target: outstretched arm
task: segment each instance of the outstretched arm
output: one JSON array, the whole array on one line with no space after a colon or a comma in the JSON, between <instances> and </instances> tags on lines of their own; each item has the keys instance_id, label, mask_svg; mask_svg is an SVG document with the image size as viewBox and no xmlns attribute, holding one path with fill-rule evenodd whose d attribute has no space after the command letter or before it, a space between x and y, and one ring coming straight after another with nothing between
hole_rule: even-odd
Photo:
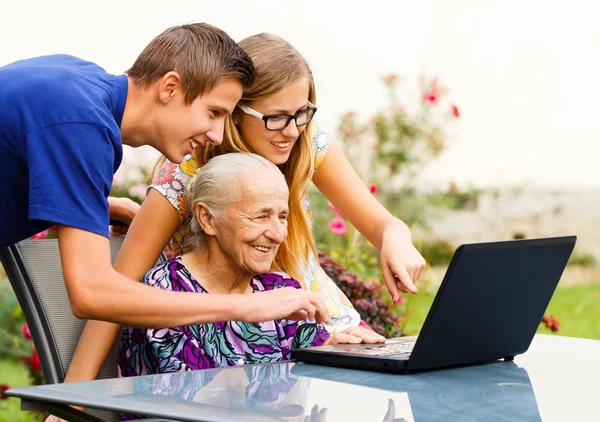
<instances>
[{"instance_id":1,"label":"outstretched arm","mask_svg":"<svg viewBox=\"0 0 600 422\"><path fill-rule=\"evenodd\" d=\"M332 140L323 162L313 177L313 181L317 187L340 211L365 238L381 252L381 260L384 279L394 301L399 300L399 291L417 293L414 283L421 275L426 262L413 245L410 231L407 225L389 213L372 195L356 173L347 159L340 146Z\"/></svg>"}]
</instances>

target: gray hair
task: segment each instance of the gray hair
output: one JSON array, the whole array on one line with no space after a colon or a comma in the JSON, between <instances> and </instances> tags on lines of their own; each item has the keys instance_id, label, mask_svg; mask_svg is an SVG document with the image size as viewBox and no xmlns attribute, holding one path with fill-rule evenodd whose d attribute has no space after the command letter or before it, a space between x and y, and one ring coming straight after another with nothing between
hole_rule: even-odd
<instances>
[{"instance_id":1,"label":"gray hair","mask_svg":"<svg viewBox=\"0 0 600 422\"><path fill-rule=\"evenodd\" d=\"M203 166L199 168L190 183L187 189L190 218L189 233L185 241L185 247L194 249L200 247L204 241L205 235L195 215L195 209L199 203L204 203L212 216L219 217L234 202L241 199L243 183L239 182L245 180L247 175L252 171L252 173L275 170L285 182L285 178L277 166L263 157L253 153L241 153L226 153L212 158Z\"/></svg>"}]
</instances>

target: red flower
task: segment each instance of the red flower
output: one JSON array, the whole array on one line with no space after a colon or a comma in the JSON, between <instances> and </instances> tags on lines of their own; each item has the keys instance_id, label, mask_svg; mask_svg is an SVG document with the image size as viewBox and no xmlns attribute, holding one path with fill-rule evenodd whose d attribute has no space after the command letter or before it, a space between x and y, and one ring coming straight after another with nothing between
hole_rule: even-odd
<instances>
[{"instance_id":1,"label":"red flower","mask_svg":"<svg viewBox=\"0 0 600 422\"><path fill-rule=\"evenodd\" d=\"M5 395L5 392L11 388L8 384L4 384L0 385L0 400L4 400L9 398Z\"/></svg>"},{"instance_id":2,"label":"red flower","mask_svg":"<svg viewBox=\"0 0 600 422\"><path fill-rule=\"evenodd\" d=\"M32 236L32 239L37 240L44 239L48 236L49 232L48 230L45 230Z\"/></svg>"},{"instance_id":3,"label":"red flower","mask_svg":"<svg viewBox=\"0 0 600 422\"><path fill-rule=\"evenodd\" d=\"M435 103L437 102L438 96L436 92L432 91L433 92L426 92L423 97L423 98L426 102Z\"/></svg>"},{"instance_id":4,"label":"red flower","mask_svg":"<svg viewBox=\"0 0 600 422\"><path fill-rule=\"evenodd\" d=\"M460 111L458 107L456 105L452 104L451 107L453 116L456 118L459 118L460 116Z\"/></svg>"},{"instance_id":5,"label":"red flower","mask_svg":"<svg viewBox=\"0 0 600 422\"><path fill-rule=\"evenodd\" d=\"M560 327L560 321L555 317L551 315L544 315L542 319L542 321L552 332L556 332L559 331Z\"/></svg>"},{"instance_id":6,"label":"red flower","mask_svg":"<svg viewBox=\"0 0 600 422\"><path fill-rule=\"evenodd\" d=\"M21 329L23 337L26 340L32 340L32 337L29 329L27 324L24 324Z\"/></svg>"},{"instance_id":7,"label":"red flower","mask_svg":"<svg viewBox=\"0 0 600 422\"><path fill-rule=\"evenodd\" d=\"M29 360L29 364L32 370L35 371L40 371L41 369L41 365L37 351L34 350L32 355L30 359Z\"/></svg>"},{"instance_id":8,"label":"red flower","mask_svg":"<svg viewBox=\"0 0 600 422\"><path fill-rule=\"evenodd\" d=\"M348 227L343 219L339 217L335 217L330 223L329 226L330 230L336 235L338 236L342 236L346 235L348 231Z\"/></svg>"},{"instance_id":9,"label":"red flower","mask_svg":"<svg viewBox=\"0 0 600 422\"><path fill-rule=\"evenodd\" d=\"M369 191L373 194L377 192L378 188L377 184L371 184L369 187Z\"/></svg>"},{"instance_id":10,"label":"red flower","mask_svg":"<svg viewBox=\"0 0 600 422\"><path fill-rule=\"evenodd\" d=\"M55 225L51 227L47 230L50 232L56 232L57 230L57 226Z\"/></svg>"},{"instance_id":11,"label":"red flower","mask_svg":"<svg viewBox=\"0 0 600 422\"><path fill-rule=\"evenodd\" d=\"M424 93L423 97L424 101L432 103L436 103L440 96L445 90L441 87L439 83L439 79L436 77L431 80L429 90Z\"/></svg>"}]
</instances>

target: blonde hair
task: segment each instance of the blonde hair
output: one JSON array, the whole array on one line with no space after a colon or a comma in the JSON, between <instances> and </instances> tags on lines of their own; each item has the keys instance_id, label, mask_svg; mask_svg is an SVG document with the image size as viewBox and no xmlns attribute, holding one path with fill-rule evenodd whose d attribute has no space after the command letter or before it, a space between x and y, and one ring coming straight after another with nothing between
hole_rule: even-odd
<instances>
[{"instance_id":1,"label":"blonde hair","mask_svg":"<svg viewBox=\"0 0 600 422\"><path fill-rule=\"evenodd\" d=\"M284 243L280 246L275 261L276 269L287 273L302 283L300 263L307 271L309 254L317 254L308 216L303 199L311 181L315 165L314 150L312 138L312 125L309 123L294 146L287 162L278 167L284 175L289 188L289 202L288 235ZM266 98L295 83L305 76L309 82L309 101L316 105L316 97L313 76L307 62L294 47L280 37L265 33L261 33L242 40L239 44L253 61L256 73L254 83L244 91L240 103L247 105ZM223 142L218 146L206 145L203 150L199 148L193 153L200 166L206 163L211 157L230 152L253 152L242 137L232 117L227 117Z\"/></svg>"},{"instance_id":2,"label":"blonde hair","mask_svg":"<svg viewBox=\"0 0 600 422\"><path fill-rule=\"evenodd\" d=\"M203 203L207 208L209 213L216 217L221 216L228 207L234 202L241 199L243 192L244 181L243 177L252 171L254 173L268 171L273 171L281 177L283 182L284 177L275 164L256 154L248 153L229 153L214 157L197 170L188 187L188 194L190 219L189 234L185 241L187 247L196 248L201 246L205 236L195 215L195 209L199 203Z\"/></svg>"},{"instance_id":3,"label":"blonde hair","mask_svg":"<svg viewBox=\"0 0 600 422\"><path fill-rule=\"evenodd\" d=\"M224 80L232 78L241 82L244 87L250 86L254 79L254 68L250 59L240 46L235 43L224 31L205 23L186 24L169 28L152 40L138 57L132 67L126 72L133 80L136 85L147 87L171 71L177 71L180 75L185 104L189 105L198 97L210 91Z\"/></svg>"},{"instance_id":4,"label":"blonde hair","mask_svg":"<svg viewBox=\"0 0 600 422\"><path fill-rule=\"evenodd\" d=\"M312 179L315 163L315 156L312 135L312 123L309 123L294 146L287 162L279 166L289 187L288 237L279 248L274 264L276 269L285 272L303 284L302 270L307 271L310 252L318 257L310 225L309 217L305 209L304 196ZM240 103L247 105L270 96L306 77L309 82L309 101L316 105L316 95L313 76L307 62L294 47L281 38L271 34L261 33L247 38L238 43L253 61L255 72L254 84L244 90ZM226 119L224 137L222 145L214 146L209 144L194 150L194 157L199 167L207 164L211 158L227 153L242 152L253 152L241 135L232 117ZM166 158L162 157L155 166L154 173L158 170Z\"/></svg>"}]
</instances>

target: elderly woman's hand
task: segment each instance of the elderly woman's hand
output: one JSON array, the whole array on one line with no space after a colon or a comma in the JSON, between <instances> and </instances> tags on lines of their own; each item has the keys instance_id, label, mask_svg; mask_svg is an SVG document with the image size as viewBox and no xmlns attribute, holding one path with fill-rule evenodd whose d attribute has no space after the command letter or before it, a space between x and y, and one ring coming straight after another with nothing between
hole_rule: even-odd
<instances>
[{"instance_id":1,"label":"elderly woman's hand","mask_svg":"<svg viewBox=\"0 0 600 422\"><path fill-rule=\"evenodd\" d=\"M322 297L318 294L291 287L285 287L250 295L244 295L242 299L241 317L240 320L246 322L260 322L280 319L303 320L307 319L326 324L330 322L330 316Z\"/></svg>"},{"instance_id":2,"label":"elderly woman's hand","mask_svg":"<svg viewBox=\"0 0 600 422\"><path fill-rule=\"evenodd\" d=\"M418 290L414 284L421 276L426 264L425 260L413 245L408 227L403 223L397 220L397 223L390 224L385 230L382 237L381 260L384 280L392 297L393 302L396 303L400 299L399 292L409 293L418 293Z\"/></svg>"},{"instance_id":3,"label":"elderly woman's hand","mask_svg":"<svg viewBox=\"0 0 600 422\"><path fill-rule=\"evenodd\" d=\"M385 338L372 330L361 326L353 328L350 328L335 334L331 337L330 337L326 343L327 345L344 344L350 344L367 343L371 344L378 343L385 343Z\"/></svg>"}]
</instances>

